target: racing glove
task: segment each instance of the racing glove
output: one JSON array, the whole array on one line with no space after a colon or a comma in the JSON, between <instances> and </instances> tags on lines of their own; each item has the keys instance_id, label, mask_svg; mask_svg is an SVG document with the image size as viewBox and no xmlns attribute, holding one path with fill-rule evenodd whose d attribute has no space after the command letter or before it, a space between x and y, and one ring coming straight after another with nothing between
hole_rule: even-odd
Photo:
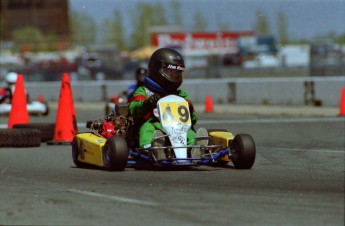
<instances>
[{"instance_id":1,"label":"racing glove","mask_svg":"<svg viewBox=\"0 0 345 226\"><path fill-rule=\"evenodd\" d=\"M156 93L152 95L148 98L144 100L143 104L143 108L146 110L151 110L155 108L157 104L158 100L162 97L158 94Z\"/></svg>"},{"instance_id":2,"label":"racing glove","mask_svg":"<svg viewBox=\"0 0 345 226\"><path fill-rule=\"evenodd\" d=\"M189 103L189 108L190 114L193 114L194 110L194 108L193 104Z\"/></svg>"},{"instance_id":3,"label":"racing glove","mask_svg":"<svg viewBox=\"0 0 345 226\"><path fill-rule=\"evenodd\" d=\"M2 96L0 96L0 103L2 103L6 101L6 99L11 99L11 95L7 92L5 92L7 93Z\"/></svg>"}]
</instances>

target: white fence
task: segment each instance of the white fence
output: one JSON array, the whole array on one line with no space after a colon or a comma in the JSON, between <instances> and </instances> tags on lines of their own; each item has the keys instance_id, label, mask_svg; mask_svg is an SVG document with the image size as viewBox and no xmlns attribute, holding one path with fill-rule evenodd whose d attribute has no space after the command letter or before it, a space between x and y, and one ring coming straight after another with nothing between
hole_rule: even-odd
<instances>
[{"instance_id":1,"label":"white fence","mask_svg":"<svg viewBox=\"0 0 345 226\"><path fill-rule=\"evenodd\" d=\"M194 103L204 103L206 96L211 96L215 103L252 104L260 105L261 104L276 105L280 104L285 105L302 105L309 104L329 106L339 106L341 91L345 84L345 76L338 76L334 77L311 77L257 78L238 78L216 79L193 79L185 80L181 88L185 89L189 94ZM126 80L122 81L107 81L103 82L91 81L76 81L71 83L74 101L104 101L112 95L116 95L125 90L133 81ZM30 94L31 98L35 99L39 95L43 95L46 100L51 101L57 101L59 98L61 82L25 82L25 86Z\"/></svg>"}]
</instances>

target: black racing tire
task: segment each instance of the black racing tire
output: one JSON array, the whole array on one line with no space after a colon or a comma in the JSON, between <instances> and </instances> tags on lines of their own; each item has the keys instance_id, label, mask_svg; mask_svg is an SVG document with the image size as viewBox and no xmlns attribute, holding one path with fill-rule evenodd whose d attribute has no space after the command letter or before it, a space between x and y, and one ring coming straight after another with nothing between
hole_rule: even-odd
<instances>
[{"instance_id":1,"label":"black racing tire","mask_svg":"<svg viewBox=\"0 0 345 226\"><path fill-rule=\"evenodd\" d=\"M75 136L72 142L72 158L75 165L79 168L84 168L88 166L88 164L80 161L78 159L79 154L80 156L81 150L80 152L80 147L78 146L77 139Z\"/></svg>"},{"instance_id":2,"label":"black racing tire","mask_svg":"<svg viewBox=\"0 0 345 226\"><path fill-rule=\"evenodd\" d=\"M48 141L53 140L54 135L55 131L55 123L29 123L25 124L15 124L14 123L13 128L24 128L37 129L41 131L41 142L44 142Z\"/></svg>"},{"instance_id":3,"label":"black racing tire","mask_svg":"<svg viewBox=\"0 0 345 226\"><path fill-rule=\"evenodd\" d=\"M48 116L50 112L50 108L47 102L42 103L46 106L46 111L41 115L45 116Z\"/></svg>"},{"instance_id":4,"label":"black racing tire","mask_svg":"<svg viewBox=\"0 0 345 226\"><path fill-rule=\"evenodd\" d=\"M128 158L128 148L127 144L125 140L122 136L116 136L116 135L107 139L107 140L105 144L102 149L103 162L106 169L110 171L123 171L125 168L127 164Z\"/></svg>"},{"instance_id":5,"label":"black racing tire","mask_svg":"<svg viewBox=\"0 0 345 226\"><path fill-rule=\"evenodd\" d=\"M251 135L247 134L237 134L234 139L231 145L231 147L233 151L231 157L231 159L235 167L239 169L250 169L253 165L255 161L256 153L256 147L253 139Z\"/></svg>"},{"instance_id":6,"label":"black racing tire","mask_svg":"<svg viewBox=\"0 0 345 226\"><path fill-rule=\"evenodd\" d=\"M37 129L0 129L0 147L36 147L40 146L41 140L41 131Z\"/></svg>"},{"instance_id":7,"label":"black racing tire","mask_svg":"<svg viewBox=\"0 0 345 226\"><path fill-rule=\"evenodd\" d=\"M223 167L228 165L229 161L225 161L219 160L213 164L213 166L218 167Z\"/></svg>"}]
</instances>

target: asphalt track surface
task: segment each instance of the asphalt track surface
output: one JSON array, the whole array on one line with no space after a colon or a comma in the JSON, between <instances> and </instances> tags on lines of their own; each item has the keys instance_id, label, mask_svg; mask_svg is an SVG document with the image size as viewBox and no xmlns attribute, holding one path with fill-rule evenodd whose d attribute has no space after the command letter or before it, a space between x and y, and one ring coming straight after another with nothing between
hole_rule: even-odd
<instances>
[{"instance_id":1,"label":"asphalt track surface","mask_svg":"<svg viewBox=\"0 0 345 226\"><path fill-rule=\"evenodd\" d=\"M235 134L248 133L253 136L257 147L257 155L253 168L249 170L240 170L233 168L231 164L222 168L205 166L170 170L155 168L139 170L128 168L122 172L110 172L97 168L80 169L75 167L72 160L70 145L47 145L43 143L38 148L0 148L0 225L266 225L344 225L344 198L345 118L336 116L300 117L285 115L263 115L251 114L233 115L221 113L200 114L199 126L209 128L228 129ZM102 117L103 111L89 107L77 108L77 119L81 131L84 121ZM30 122L55 122L55 115L53 110L48 117L30 117ZM7 117L0 117L0 124L7 123Z\"/></svg>"}]
</instances>

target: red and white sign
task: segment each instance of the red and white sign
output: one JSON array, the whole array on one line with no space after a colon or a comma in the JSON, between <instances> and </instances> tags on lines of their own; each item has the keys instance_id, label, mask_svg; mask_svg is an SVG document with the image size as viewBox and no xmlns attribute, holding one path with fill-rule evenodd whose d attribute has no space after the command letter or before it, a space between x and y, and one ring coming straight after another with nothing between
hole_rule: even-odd
<instances>
[{"instance_id":1,"label":"red and white sign","mask_svg":"<svg viewBox=\"0 0 345 226\"><path fill-rule=\"evenodd\" d=\"M212 33L157 33L152 35L151 44L159 48L164 47L171 47L180 48L184 51L188 52L201 51L206 51L209 53L238 53L238 44L237 39L242 36L255 36L254 32L214 32Z\"/></svg>"}]
</instances>

